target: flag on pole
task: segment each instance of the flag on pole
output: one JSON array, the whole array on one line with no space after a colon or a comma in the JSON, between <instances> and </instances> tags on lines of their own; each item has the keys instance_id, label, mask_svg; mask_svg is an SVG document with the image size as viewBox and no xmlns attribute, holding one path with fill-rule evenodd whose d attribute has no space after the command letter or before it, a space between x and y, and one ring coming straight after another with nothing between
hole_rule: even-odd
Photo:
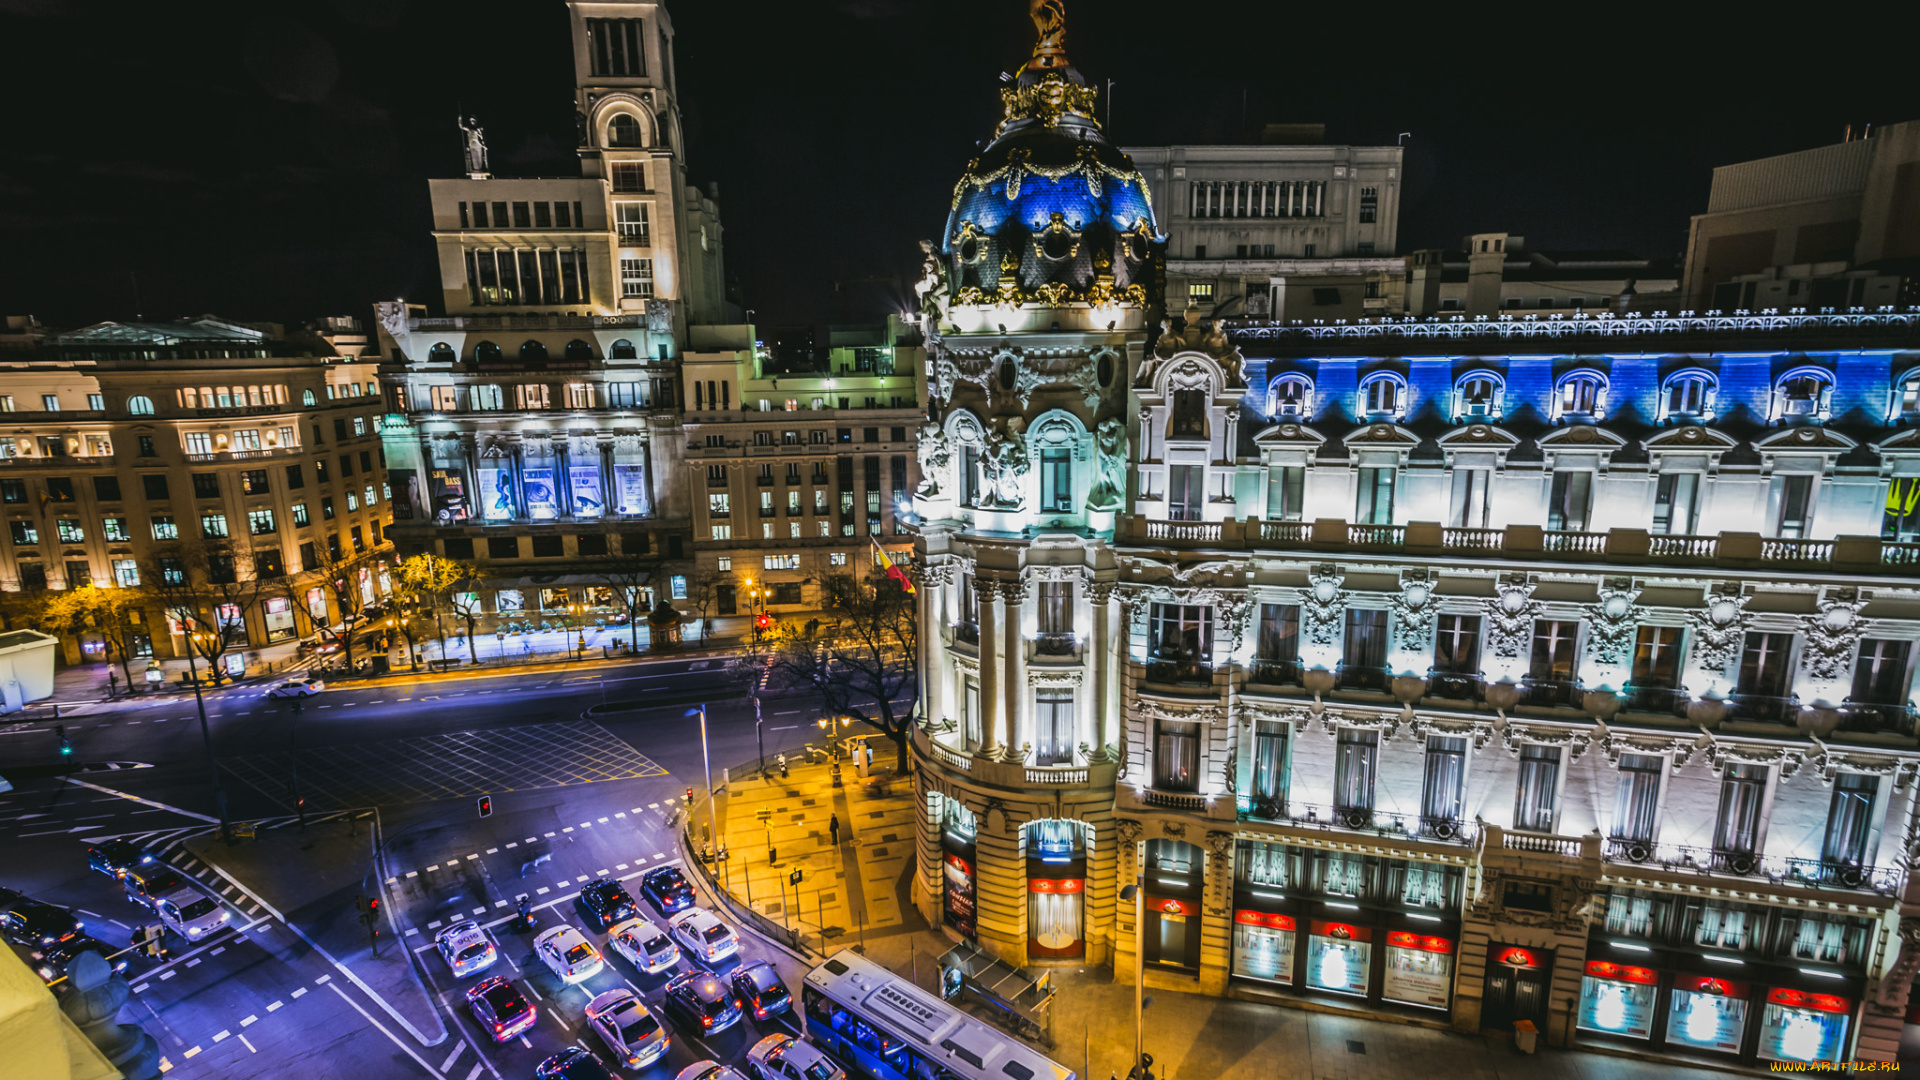
<instances>
[{"instance_id":1,"label":"flag on pole","mask_svg":"<svg viewBox=\"0 0 1920 1080\"><path fill-rule=\"evenodd\" d=\"M877 539L870 534L870 541L873 545L876 560L879 566L885 571L886 575L896 581L910 595L914 595L916 591L910 581L907 574L893 562L885 551L878 543Z\"/></svg>"}]
</instances>

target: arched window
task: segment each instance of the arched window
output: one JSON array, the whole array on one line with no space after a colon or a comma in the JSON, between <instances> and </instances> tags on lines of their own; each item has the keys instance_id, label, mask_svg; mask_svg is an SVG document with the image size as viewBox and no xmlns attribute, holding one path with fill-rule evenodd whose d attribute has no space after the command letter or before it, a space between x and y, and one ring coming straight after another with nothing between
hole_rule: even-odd
<instances>
[{"instance_id":1,"label":"arched window","mask_svg":"<svg viewBox=\"0 0 1920 1080\"><path fill-rule=\"evenodd\" d=\"M1895 383L1889 417L1890 422L1905 420L1911 422L1920 419L1920 368L1906 373Z\"/></svg>"},{"instance_id":2,"label":"arched window","mask_svg":"<svg viewBox=\"0 0 1920 1080\"><path fill-rule=\"evenodd\" d=\"M224 386L219 388L217 397L218 407L225 408L233 407L234 403L232 388Z\"/></svg>"},{"instance_id":3,"label":"arched window","mask_svg":"<svg viewBox=\"0 0 1920 1080\"><path fill-rule=\"evenodd\" d=\"M1455 385L1455 420L1468 420L1499 419L1503 413L1504 381L1498 374L1487 371L1475 371L1462 376Z\"/></svg>"},{"instance_id":4,"label":"arched window","mask_svg":"<svg viewBox=\"0 0 1920 1080\"><path fill-rule=\"evenodd\" d=\"M530 339L521 346L519 352L520 363L528 365L545 364L548 358L546 347L542 343Z\"/></svg>"},{"instance_id":5,"label":"arched window","mask_svg":"<svg viewBox=\"0 0 1920 1080\"><path fill-rule=\"evenodd\" d=\"M1313 387L1311 382L1305 375L1287 374L1275 379L1270 386L1268 412L1271 417L1307 418L1311 416Z\"/></svg>"},{"instance_id":6,"label":"arched window","mask_svg":"<svg viewBox=\"0 0 1920 1080\"><path fill-rule=\"evenodd\" d=\"M452 364L455 360L455 352L451 346L443 342L434 344L429 350L428 359L429 363L444 364Z\"/></svg>"},{"instance_id":7,"label":"arched window","mask_svg":"<svg viewBox=\"0 0 1920 1080\"><path fill-rule=\"evenodd\" d=\"M499 410L503 408L503 392L499 385L486 384L470 387L469 396L470 407L475 410Z\"/></svg>"},{"instance_id":8,"label":"arched window","mask_svg":"<svg viewBox=\"0 0 1920 1080\"><path fill-rule=\"evenodd\" d=\"M249 406L259 406L263 404L260 387L256 385L247 387L248 403Z\"/></svg>"},{"instance_id":9,"label":"arched window","mask_svg":"<svg viewBox=\"0 0 1920 1080\"><path fill-rule=\"evenodd\" d=\"M315 392L311 389L302 389L302 405L306 407L312 407L317 405L317 400Z\"/></svg>"},{"instance_id":10,"label":"arched window","mask_svg":"<svg viewBox=\"0 0 1920 1080\"><path fill-rule=\"evenodd\" d=\"M568 342L565 348L565 359L570 362L586 362L593 360L593 350L591 345L583 340L575 339Z\"/></svg>"},{"instance_id":11,"label":"arched window","mask_svg":"<svg viewBox=\"0 0 1920 1080\"><path fill-rule=\"evenodd\" d=\"M636 148L644 146L644 142L641 125L637 119L630 114L622 113L614 116L608 126L609 146L621 148Z\"/></svg>"},{"instance_id":12,"label":"arched window","mask_svg":"<svg viewBox=\"0 0 1920 1080\"><path fill-rule=\"evenodd\" d=\"M1713 418L1715 400L1717 393L1717 381L1711 373L1697 369L1688 369L1670 374L1662 384L1660 402L1660 420L1709 420Z\"/></svg>"},{"instance_id":13,"label":"arched window","mask_svg":"<svg viewBox=\"0 0 1920 1080\"><path fill-rule=\"evenodd\" d=\"M128 414L136 416L148 416L153 415L155 411L153 402L149 397L142 395L134 395L127 400L126 407Z\"/></svg>"},{"instance_id":14,"label":"arched window","mask_svg":"<svg viewBox=\"0 0 1920 1080\"><path fill-rule=\"evenodd\" d=\"M496 344L488 340L484 340L477 343L474 350L474 358L476 362L484 364L502 362L502 352Z\"/></svg>"},{"instance_id":15,"label":"arched window","mask_svg":"<svg viewBox=\"0 0 1920 1080\"><path fill-rule=\"evenodd\" d=\"M1399 375L1389 372L1381 372L1367 377L1360 385L1360 401L1362 413L1367 416L1380 417L1401 417L1406 409L1406 384Z\"/></svg>"},{"instance_id":16,"label":"arched window","mask_svg":"<svg viewBox=\"0 0 1920 1080\"><path fill-rule=\"evenodd\" d=\"M179 389L178 396L179 402L183 408L194 409L199 408L199 398L197 390L191 387Z\"/></svg>"},{"instance_id":17,"label":"arched window","mask_svg":"<svg viewBox=\"0 0 1920 1080\"><path fill-rule=\"evenodd\" d=\"M1605 415L1607 382L1597 371L1581 370L1564 375L1556 386L1553 407L1554 419L1603 419Z\"/></svg>"},{"instance_id":18,"label":"arched window","mask_svg":"<svg viewBox=\"0 0 1920 1080\"><path fill-rule=\"evenodd\" d=\"M1808 367L1791 370L1781 377L1775 387L1772 419L1780 422L1809 421L1823 421L1830 415L1833 374L1825 369Z\"/></svg>"},{"instance_id":19,"label":"arched window","mask_svg":"<svg viewBox=\"0 0 1920 1080\"><path fill-rule=\"evenodd\" d=\"M636 347L628 339L616 339L609 348L609 359L637 359Z\"/></svg>"}]
</instances>

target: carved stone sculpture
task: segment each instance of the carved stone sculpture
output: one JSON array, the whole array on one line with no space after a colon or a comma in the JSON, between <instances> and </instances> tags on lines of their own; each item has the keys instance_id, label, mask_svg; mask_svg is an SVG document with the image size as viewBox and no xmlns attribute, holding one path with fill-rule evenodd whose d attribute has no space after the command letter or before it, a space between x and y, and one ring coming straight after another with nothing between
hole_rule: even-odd
<instances>
[{"instance_id":1,"label":"carved stone sculpture","mask_svg":"<svg viewBox=\"0 0 1920 1080\"><path fill-rule=\"evenodd\" d=\"M466 172L471 175L489 173L488 150L485 140L484 131L475 117L456 120L465 137L464 148Z\"/></svg>"},{"instance_id":2,"label":"carved stone sculpture","mask_svg":"<svg viewBox=\"0 0 1920 1080\"><path fill-rule=\"evenodd\" d=\"M917 489L919 495L930 497L939 495L941 491L939 478L943 476L951 461L951 444L942 428L937 424L929 422L922 425L918 435L917 453L922 479Z\"/></svg>"},{"instance_id":3,"label":"carved stone sculpture","mask_svg":"<svg viewBox=\"0 0 1920 1080\"><path fill-rule=\"evenodd\" d=\"M1089 492L1087 506L1093 510L1113 510L1123 506L1127 486L1126 475L1129 450L1129 438L1125 422L1118 418L1109 418L1098 425L1095 434L1097 477Z\"/></svg>"},{"instance_id":4,"label":"carved stone sculpture","mask_svg":"<svg viewBox=\"0 0 1920 1080\"><path fill-rule=\"evenodd\" d=\"M1750 598L1736 590L1710 593L1704 610L1689 613L1689 621L1693 630L1691 645L1693 663L1703 671L1721 674L1738 654L1744 640L1746 624L1744 609Z\"/></svg>"},{"instance_id":5,"label":"carved stone sculpture","mask_svg":"<svg viewBox=\"0 0 1920 1080\"><path fill-rule=\"evenodd\" d=\"M73 962L70 973L71 988L60 1000L60 1009L129 1080L151 1080L160 1076L160 1052L156 1041L138 1026L117 1024L116 1017L131 995L128 985L98 952L84 952Z\"/></svg>"},{"instance_id":6,"label":"carved stone sculpture","mask_svg":"<svg viewBox=\"0 0 1920 1080\"><path fill-rule=\"evenodd\" d=\"M1031 467L1024 433L1025 421L1014 416L987 433L986 448L982 463L992 508L1006 510L1020 509L1024 504L1024 479Z\"/></svg>"},{"instance_id":7,"label":"carved stone sculpture","mask_svg":"<svg viewBox=\"0 0 1920 1080\"><path fill-rule=\"evenodd\" d=\"M942 261L933 243L924 239L918 242L924 256L920 275L914 286L918 309L931 326L937 326L947 313L949 290Z\"/></svg>"}]
</instances>

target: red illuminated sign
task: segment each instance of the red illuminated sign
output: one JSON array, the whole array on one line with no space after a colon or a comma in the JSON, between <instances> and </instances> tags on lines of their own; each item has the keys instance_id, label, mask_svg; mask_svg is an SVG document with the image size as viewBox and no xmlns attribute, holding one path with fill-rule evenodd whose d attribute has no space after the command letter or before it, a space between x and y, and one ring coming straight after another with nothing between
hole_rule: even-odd
<instances>
[{"instance_id":1,"label":"red illuminated sign","mask_svg":"<svg viewBox=\"0 0 1920 1080\"><path fill-rule=\"evenodd\" d=\"M1539 956L1529 950L1515 947L1503 950L1499 953L1497 962L1503 965L1519 968L1535 968L1541 966Z\"/></svg>"},{"instance_id":2,"label":"red illuminated sign","mask_svg":"<svg viewBox=\"0 0 1920 1080\"><path fill-rule=\"evenodd\" d=\"M1350 940L1364 942L1371 941L1371 928L1359 927L1348 924L1318 921L1313 921L1310 925L1311 934L1342 940Z\"/></svg>"},{"instance_id":3,"label":"red illuminated sign","mask_svg":"<svg viewBox=\"0 0 1920 1080\"><path fill-rule=\"evenodd\" d=\"M1163 899L1154 901L1157 908L1162 914L1187 916L1197 914L1197 904L1174 899Z\"/></svg>"},{"instance_id":4,"label":"red illuminated sign","mask_svg":"<svg viewBox=\"0 0 1920 1080\"><path fill-rule=\"evenodd\" d=\"M1689 976L1680 976L1675 979L1675 989L1700 994L1738 998L1747 998L1749 989L1748 984L1715 977Z\"/></svg>"},{"instance_id":5,"label":"red illuminated sign","mask_svg":"<svg viewBox=\"0 0 1920 1080\"><path fill-rule=\"evenodd\" d=\"M1449 955L1453 950L1453 942L1447 938L1420 935L1407 932L1388 932L1388 943L1396 947Z\"/></svg>"},{"instance_id":6,"label":"red illuminated sign","mask_svg":"<svg viewBox=\"0 0 1920 1080\"><path fill-rule=\"evenodd\" d=\"M1839 1013L1851 1013L1851 1000L1837 996L1805 992L1786 988L1776 988L1769 993L1767 1001L1787 1007Z\"/></svg>"},{"instance_id":7,"label":"red illuminated sign","mask_svg":"<svg viewBox=\"0 0 1920 1080\"><path fill-rule=\"evenodd\" d=\"M964 859L948 852L945 856L946 863L968 877L972 877L974 873L973 867Z\"/></svg>"},{"instance_id":8,"label":"red illuminated sign","mask_svg":"<svg viewBox=\"0 0 1920 1080\"><path fill-rule=\"evenodd\" d=\"M1259 926L1286 931L1294 931L1297 927L1295 920L1290 916L1243 910L1238 910L1235 914L1236 923L1254 926Z\"/></svg>"},{"instance_id":9,"label":"red illuminated sign","mask_svg":"<svg viewBox=\"0 0 1920 1080\"><path fill-rule=\"evenodd\" d=\"M1623 965L1597 960L1587 962L1585 974L1596 978L1649 985L1655 985L1658 981L1657 973L1650 969Z\"/></svg>"},{"instance_id":10,"label":"red illuminated sign","mask_svg":"<svg viewBox=\"0 0 1920 1080\"><path fill-rule=\"evenodd\" d=\"M1030 893L1041 894L1078 894L1084 891L1085 884L1084 879L1031 879L1029 885Z\"/></svg>"}]
</instances>

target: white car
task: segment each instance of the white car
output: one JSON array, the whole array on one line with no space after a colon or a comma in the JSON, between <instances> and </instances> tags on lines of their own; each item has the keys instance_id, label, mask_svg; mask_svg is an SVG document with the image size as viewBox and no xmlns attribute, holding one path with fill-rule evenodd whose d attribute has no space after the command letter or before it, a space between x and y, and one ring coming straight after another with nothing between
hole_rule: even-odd
<instances>
[{"instance_id":1,"label":"white car","mask_svg":"<svg viewBox=\"0 0 1920 1080\"><path fill-rule=\"evenodd\" d=\"M691 957L711 964L737 954L738 940L735 933L706 909L692 908L675 916L669 923L674 938Z\"/></svg>"},{"instance_id":2,"label":"white car","mask_svg":"<svg viewBox=\"0 0 1920 1080\"><path fill-rule=\"evenodd\" d=\"M711 1060L702 1060L686 1067L676 1075L675 1080L748 1080L739 1071Z\"/></svg>"},{"instance_id":3,"label":"white car","mask_svg":"<svg viewBox=\"0 0 1920 1080\"><path fill-rule=\"evenodd\" d=\"M550 970L568 984L579 983L599 973L604 967L603 957L579 930L564 924L543 932L535 940L535 951Z\"/></svg>"},{"instance_id":4,"label":"white car","mask_svg":"<svg viewBox=\"0 0 1920 1080\"><path fill-rule=\"evenodd\" d=\"M652 974L671 969L677 964L680 956L679 949L665 931L644 918L634 918L614 925L609 931L608 945L645 973Z\"/></svg>"},{"instance_id":5,"label":"white car","mask_svg":"<svg viewBox=\"0 0 1920 1080\"><path fill-rule=\"evenodd\" d=\"M759 1080L846 1080L846 1074L832 1059L809 1043L785 1034L774 1034L763 1038L750 1049L747 1056L748 1067Z\"/></svg>"},{"instance_id":6,"label":"white car","mask_svg":"<svg viewBox=\"0 0 1920 1080\"><path fill-rule=\"evenodd\" d=\"M231 918L229 910L213 899L191 888L185 888L169 893L155 901L154 910L164 925L190 942L203 940L227 924Z\"/></svg>"},{"instance_id":7,"label":"white car","mask_svg":"<svg viewBox=\"0 0 1920 1080\"><path fill-rule=\"evenodd\" d=\"M269 690L267 696L275 698L300 698L315 695L324 689L324 682L317 678L296 678L277 684Z\"/></svg>"},{"instance_id":8,"label":"white car","mask_svg":"<svg viewBox=\"0 0 1920 1080\"><path fill-rule=\"evenodd\" d=\"M484 970L497 963L498 953L496 943L489 932L472 920L463 920L445 928L435 936L435 945L457 980Z\"/></svg>"},{"instance_id":9,"label":"white car","mask_svg":"<svg viewBox=\"0 0 1920 1080\"><path fill-rule=\"evenodd\" d=\"M664 1027L632 991L622 988L609 991L593 998L586 1007L586 1017L611 1052L629 1068L639 1069L661 1058L669 1047L669 1038Z\"/></svg>"}]
</instances>

